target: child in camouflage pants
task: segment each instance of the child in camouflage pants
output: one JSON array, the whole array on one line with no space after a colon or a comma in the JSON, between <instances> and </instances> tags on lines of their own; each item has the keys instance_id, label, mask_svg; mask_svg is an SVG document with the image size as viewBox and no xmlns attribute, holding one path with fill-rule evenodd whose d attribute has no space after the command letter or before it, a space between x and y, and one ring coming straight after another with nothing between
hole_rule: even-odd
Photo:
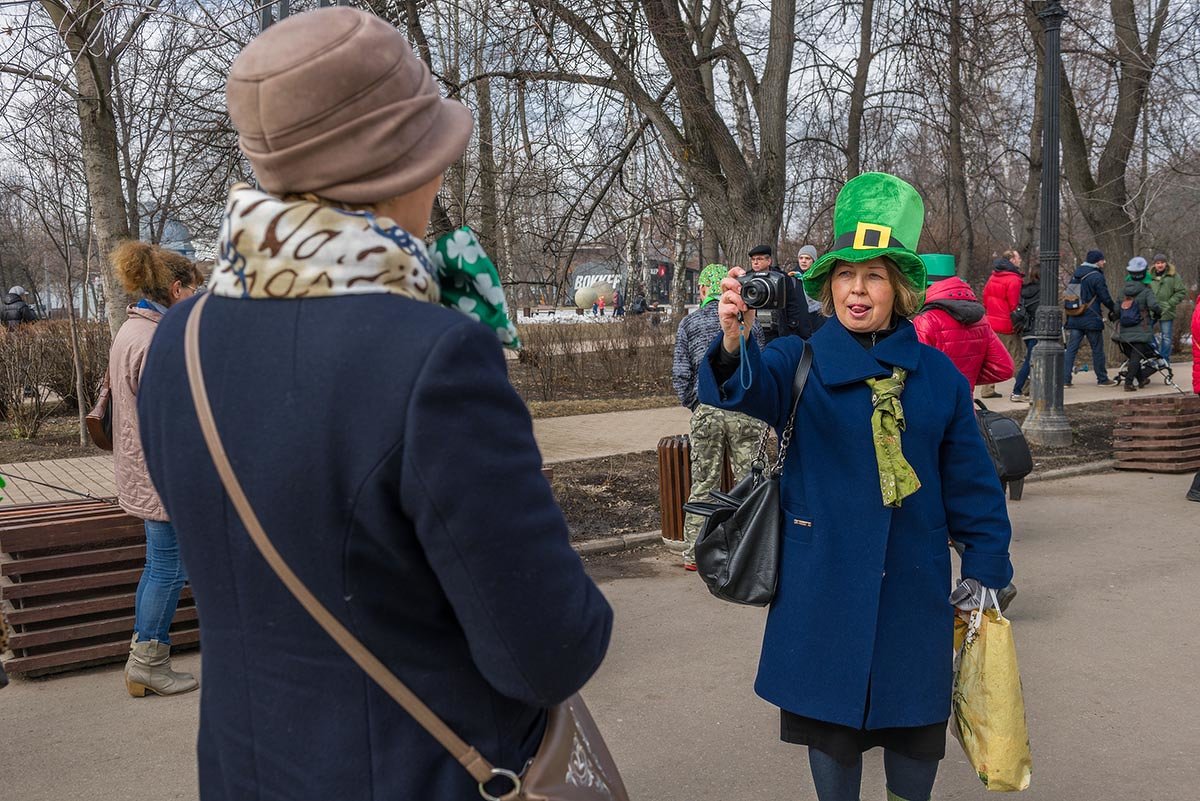
<instances>
[{"instance_id":1,"label":"child in camouflage pants","mask_svg":"<svg viewBox=\"0 0 1200 801\"><path fill-rule=\"evenodd\" d=\"M728 452L735 480L739 480L749 472L764 426L762 422L743 414L700 404L693 412L690 428L690 441L692 485L689 502L704 500L712 490L719 488L722 472L724 454ZM683 557L685 569L695 569L695 544L704 519L697 515L687 514L684 523L684 537L686 545Z\"/></svg>"}]
</instances>

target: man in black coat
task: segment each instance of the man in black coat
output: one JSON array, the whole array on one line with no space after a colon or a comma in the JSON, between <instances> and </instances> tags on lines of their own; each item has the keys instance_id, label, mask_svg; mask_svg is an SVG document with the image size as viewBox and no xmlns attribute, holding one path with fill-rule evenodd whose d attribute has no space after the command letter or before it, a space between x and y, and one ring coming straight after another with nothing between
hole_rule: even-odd
<instances>
[{"instance_id":1,"label":"man in black coat","mask_svg":"<svg viewBox=\"0 0 1200 801\"><path fill-rule=\"evenodd\" d=\"M806 339L814 332L809 317L807 298L804 292L802 283L797 277L785 274L786 286L786 300L784 308L773 310L758 310L757 319L761 323L767 343L781 336L795 335ZM749 252L751 270L755 272L771 272L782 273L773 263L773 250L769 245L761 244L752 248Z\"/></svg>"},{"instance_id":2,"label":"man in black coat","mask_svg":"<svg viewBox=\"0 0 1200 801\"><path fill-rule=\"evenodd\" d=\"M13 286L8 292L0 309L0 323L10 330L15 330L18 326L36 321L38 317L36 312L25 299L27 292L22 286Z\"/></svg>"}]
</instances>

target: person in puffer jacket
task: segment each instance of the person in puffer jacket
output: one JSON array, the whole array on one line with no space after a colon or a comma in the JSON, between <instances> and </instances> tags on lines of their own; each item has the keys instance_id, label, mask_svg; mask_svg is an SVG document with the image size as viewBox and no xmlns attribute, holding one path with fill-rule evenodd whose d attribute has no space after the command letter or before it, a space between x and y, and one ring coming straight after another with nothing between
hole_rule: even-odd
<instances>
[{"instance_id":1,"label":"person in puffer jacket","mask_svg":"<svg viewBox=\"0 0 1200 801\"><path fill-rule=\"evenodd\" d=\"M1193 365L1192 378L1193 376L1193 389L1196 394L1200 396L1200 298L1196 303L1191 322Z\"/></svg>"},{"instance_id":2,"label":"person in puffer jacket","mask_svg":"<svg viewBox=\"0 0 1200 801\"><path fill-rule=\"evenodd\" d=\"M1193 381L1193 391L1200 396L1200 297L1196 303L1191 322L1193 365L1192 377ZM1186 496L1188 500L1200 502L1200 471L1198 471Z\"/></svg>"},{"instance_id":3,"label":"person in puffer jacket","mask_svg":"<svg viewBox=\"0 0 1200 801\"><path fill-rule=\"evenodd\" d=\"M997 335L1014 362L1022 356L1024 348L1020 333L1014 331L1013 313L1020 305L1020 293L1023 283L1020 254L1014 250L1009 250L993 261L993 271L983 288L982 301L990 327ZM993 398L1000 397L992 383L984 381L980 391L980 398Z\"/></svg>"},{"instance_id":4,"label":"person in puffer jacket","mask_svg":"<svg viewBox=\"0 0 1200 801\"><path fill-rule=\"evenodd\" d=\"M985 319L985 310L970 287L954 274L954 257L946 254L927 254L921 256L927 268L927 287L924 305L913 321L919 341L945 353L968 380L973 392L977 383L993 384L1011 378L1014 372L1014 362L1007 349Z\"/></svg>"},{"instance_id":5,"label":"person in puffer jacket","mask_svg":"<svg viewBox=\"0 0 1200 801\"><path fill-rule=\"evenodd\" d=\"M1128 360L1125 372L1124 390L1131 391L1146 387L1154 370L1150 365L1150 360L1156 356L1153 324L1161 314L1159 303L1147 275L1147 263L1144 258L1135 256L1128 262L1126 278L1119 307L1109 314L1112 321L1118 324L1117 330L1113 337Z\"/></svg>"}]
</instances>

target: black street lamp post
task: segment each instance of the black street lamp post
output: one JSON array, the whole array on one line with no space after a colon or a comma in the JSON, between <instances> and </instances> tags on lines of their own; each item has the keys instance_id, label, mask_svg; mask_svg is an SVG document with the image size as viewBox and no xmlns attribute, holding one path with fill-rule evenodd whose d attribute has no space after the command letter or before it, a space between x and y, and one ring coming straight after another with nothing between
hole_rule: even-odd
<instances>
[{"instance_id":1,"label":"black street lamp post","mask_svg":"<svg viewBox=\"0 0 1200 801\"><path fill-rule=\"evenodd\" d=\"M1062 311L1059 300L1060 158L1059 154L1060 30L1066 13L1058 0L1048 0L1038 14L1043 26L1045 39L1045 62L1043 86L1043 157L1041 183L1040 233L1040 304L1036 315L1034 331L1037 342L1031 359L1032 404L1022 428L1028 440L1033 444L1045 447L1058 447L1071 445L1072 432L1064 410L1064 348L1062 342Z\"/></svg>"}]
</instances>

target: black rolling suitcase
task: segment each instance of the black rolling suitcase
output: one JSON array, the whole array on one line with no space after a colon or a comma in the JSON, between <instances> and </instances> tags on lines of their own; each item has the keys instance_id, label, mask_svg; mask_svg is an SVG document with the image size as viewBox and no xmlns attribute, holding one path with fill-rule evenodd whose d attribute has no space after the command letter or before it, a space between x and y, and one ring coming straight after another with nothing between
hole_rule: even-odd
<instances>
[{"instance_id":1,"label":"black rolling suitcase","mask_svg":"<svg viewBox=\"0 0 1200 801\"><path fill-rule=\"evenodd\" d=\"M1020 500L1023 492L1023 479L1032 471L1033 465L1030 449L1019 425L1012 419L999 413L988 410L982 401L976 400L977 410L976 415L979 428L987 446L1002 485L1008 490L1011 500Z\"/></svg>"}]
</instances>

